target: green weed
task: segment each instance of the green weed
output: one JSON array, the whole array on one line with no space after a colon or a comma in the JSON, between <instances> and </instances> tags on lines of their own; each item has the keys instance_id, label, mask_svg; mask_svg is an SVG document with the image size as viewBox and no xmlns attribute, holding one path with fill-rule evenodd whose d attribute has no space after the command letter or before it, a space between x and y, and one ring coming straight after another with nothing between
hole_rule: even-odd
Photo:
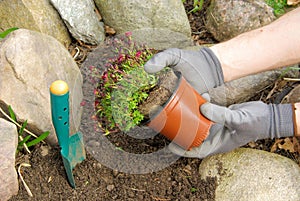
<instances>
[{"instance_id":1,"label":"green weed","mask_svg":"<svg viewBox=\"0 0 300 201\"><path fill-rule=\"evenodd\" d=\"M202 10L204 2L204 0L194 0L193 7L194 8L187 13L189 13L193 12L194 13L199 11ZM183 3L187 2L185 1L187 0L182 0Z\"/></svg>"},{"instance_id":2,"label":"green weed","mask_svg":"<svg viewBox=\"0 0 300 201\"><path fill-rule=\"evenodd\" d=\"M284 14L285 12L285 8L288 7L287 2L287 0L266 0L266 2L269 6L273 8L274 11L273 11L276 17L278 17Z\"/></svg>"},{"instance_id":3,"label":"green weed","mask_svg":"<svg viewBox=\"0 0 300 201\"><path fill-rule=\"evenodd\" d=\"M21 124L17 123L17 119L15 114L10 105L8 108L9 112L9 116L6 116L19 128L18 131L18 141L17 152L22 151L24 148L29 154L30 152L28 148L34 146L39 143L43 141L49 135L49 131L47 131L43 133L39 136L37 136L26 129L27 124L27 120L20 125ZM3 114L2 108L1 111Z\"/></svg>"},{"instance_id":4,"label":"green weed","mask_svg":"<svg viewBox=\"0 0 300 201\"><path fill-rule=\"evenodd\" d=\"M0 32L0 41L5 38L8 34L18 29L19 28L13 27L15 28L11 28L6 30L2 32Z\"/></svg>"}]
</instances>

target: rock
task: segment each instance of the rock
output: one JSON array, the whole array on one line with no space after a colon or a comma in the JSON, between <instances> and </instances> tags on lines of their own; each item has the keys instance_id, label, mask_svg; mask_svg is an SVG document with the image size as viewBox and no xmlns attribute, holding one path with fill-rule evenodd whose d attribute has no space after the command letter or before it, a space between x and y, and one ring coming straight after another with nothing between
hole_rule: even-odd
<instances>
[{"instance_id":1,"label":"rock","mask_svg":"<svg viewBox=\"0 0 300 201\"><path fill-rule=\"evenodd\" d=\"M300 102L300 85L297 86L291 91L290 92L285 98L283 101L283 103L293 103Z\"/></svg>"},{"instance_id":2,"label":"rock","mask_svg":"<svg viewBox=\"0 0 300 201\"><path fill-rule=\"evenodd\" d=\"M70 91L70 132L74 133L80 125L81 113L82 109L80 105L82 98L82 76L75 62L63 45L50 36L33 31L22 29L13 32L0 43L0 103L3 108L10 104L20 121L28 120L28 128L37 134L49 130L50 134L47 139L48 143L55 144L57 141L52 124L49 88L52 82L58 79L62 79L68 83Z\"/></svg>"},{"instance_id":3,"label":"rock","mask_svg":"<svg viewBox=\"0 0 300 201\"><path fill-rule=\"evenodd\" d=\"M83 41L85 43L96 45L103 41L105 37L104 28L102 24L100 23L94 10L95 8L94 2L91 0L85 0L79 1L67 0L63 1L55 0L50 0L53 5L58 11L72 35L75 39Z\"/></svg>"},{"instance_id":4,"label":"rock","mask_svg":"<svg viewBox=\"0 0 300 201\"><path fill-rule=\"evenodd\" d=\"M223 85L209 90L210 97L212 102L220 105L227 106L237 103L245 102L259 93L267 87L272 85L279 77L283 72L285 68L281 69L268 71L244 77L228 82ZM294 71L290 71L289 75L294 77L299 74Z\"/></svg>"},{"instance_id":5,"label":"rock","mask_svg":"<svg viewBox=\"0 0 300 201\"><path fill-rule=\"evenodd\" d=\"M251 149L241 148L225 154L220 154L205 158L198 169L202 179L209 177L217 177L217 182L216 195L215 200L218 201L232 200L247 201L275 200L280 201L296 201L300 200L300 168L294 161L282 156L268 152Z\"/></svg>"},{"instance_id":6,"label":"rock","mask_svg":"<svg viewBox=\"0 0 300 201\"><path fill-rule=\"evenodd\" d=\"M7 121L1 118L0 119L0 159L1 163L0 164L0 197L2 201L8 200L11 196L16 195L18 192L18 180L17 173L15 167L15 156L17 148L18 142L18 135L16 126L14 124Z\"/></svg>"},{"instance_id":7,"label":"rock","mask_svg":"<svg viewBox=\"0 0 300 201\"><path fill-rule=\"evenodd\" d=\"M222 1L212 0L210 7L208 8L206 17L207 19L206 23L206 27L212 34L216 40L220 41L224 41L232 38L240 34L260 27L268 24L276 19L272 8L267 5L264 0L251 0L247 1L239 0L234 0Z\"/></svg>"},{"instance_id":8,"label":"rock","mask_svg":"<svg viewBox=\"0 0 300 201\"><path fill-rule=\"evenodd\" d=\"M190 40L191 34L191 30L189 22L181 0L168 1L162 0L149 1L142 3L138 0L111 1L103 0L95 0L95 3L98 8L105 23L107 25L115 29L118 35L130 31L136 31L139 38L137 38L134 34L135 40L141 41L150 46L149 42L153 40L157 43L162 42L166 44L170 42L175 44L176 40L178 44L184 40Z\"/></svg>"},{"instance_id":9,"label":"rock","mask_svg":"<svg viewBox=\"0 0 300 201\"><path fill-rule=\"evenodd\" d=\"M161 28L146 28L142 29L139 29L131 31L134 41L138 42L142 44L146 44L149 48L153 48L157 50L162 50L170 48L184 48L188 46L191 46L193 42L192 42L191 38L182 33L170 30L171 29Z\"/></svg>"},{"instance_id":10,"label":"rock","mask_svg":"<svg viewBox=\"0 0 300 201\"><path fill-rule=\"evenodd\" d=\"M107 189L109 192L113 190L115 187L113 184L111 184L107 186Z\"/></svg>"},{"instance_id":11,"label":"rock","mask_svg":"<svg viewBox=\"0 0 300 201\"><path fill-rule=\"evenodd\" d=\"M38 1L30 0L2 0L0 3L0 30L5 30L14 27L28 29L40 32L52 36L62 43L64 46L68 46L71 42L70 37L66 28L57 12L50 3L49 0L42 0Z\"/></svg>"}]
</instances>

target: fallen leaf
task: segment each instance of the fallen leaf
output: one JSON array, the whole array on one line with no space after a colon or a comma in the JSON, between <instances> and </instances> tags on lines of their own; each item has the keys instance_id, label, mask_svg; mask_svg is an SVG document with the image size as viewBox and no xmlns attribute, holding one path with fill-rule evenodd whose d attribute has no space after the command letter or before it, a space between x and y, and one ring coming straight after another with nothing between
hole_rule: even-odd
<instances>
[{"instance_id":1,"label":"fallen leaf","mask_svg":"<svg viewBox=\"0 0 300 201\"><path fill-rule=\"evenodd\" d=\"M294 149L296 153L300 154L300 137L293 137L293 141Z\"/></svg>"},{"instance_id":2,"label":"fallen leaf","mask_svg":"<svg viewBox=\"0 0 300 201\"><path fill-rule=\"evenodd\" d=\"M282 149L290 152L293 153L295 152L293 141L291 139L293 138L285 138L283 141L283 143L279 143L278 146L279 149Z\"/></svg>"},{"instance_id":3,"label":"fallen leaf","mask_svg":"<svg viewBox=\"0 0 300 201\"><path fill-rule=\"evenodd\" d=\"M108 26L105 26L105 32L110 35L114 35L116 32L114 29Z\"/></svg>"},{"instance_id":4,"label":"fallen leaf","mask_svg":"<svg viewBox=\"0 0 300 201\"><path fill-rule=\"evenodd\" d=\"M274 144L272 146L270 152L274 153L277 149L278 148L278 144L282 142L282 139L276 139Z\"/></svg>"}]
</instances>

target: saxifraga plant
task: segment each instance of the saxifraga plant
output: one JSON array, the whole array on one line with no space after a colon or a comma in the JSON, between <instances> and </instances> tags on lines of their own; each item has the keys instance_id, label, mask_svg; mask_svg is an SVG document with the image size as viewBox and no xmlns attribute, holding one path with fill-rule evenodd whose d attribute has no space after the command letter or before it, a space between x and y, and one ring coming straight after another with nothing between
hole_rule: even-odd
<instances>
[{"instance_id":1,"label":"saxifraga plant","mask_svg":"<svg viewBox=\"0 0 300 201\"><path fill-rule=\"evenodd\" d=\"M138 105L148 97L148 93L156 84L158 80L157 76L146 73L143 68L144 64L158 51L154 49L148 48L144 45L140 45L132 41L131 33L127 32L123 38L113 41L115 42L116 50L118 56L109 60L106 65L106 69L100 77L100 80L97 87L94 92L95 96L95 105L97 113L96 114L100 122L102 128L105 132L107 134L114 130L128 131L143 121L144 115L139 112ZM97 73L95 67L91 67L93 72Z\"/></svg>"}]
</instances>

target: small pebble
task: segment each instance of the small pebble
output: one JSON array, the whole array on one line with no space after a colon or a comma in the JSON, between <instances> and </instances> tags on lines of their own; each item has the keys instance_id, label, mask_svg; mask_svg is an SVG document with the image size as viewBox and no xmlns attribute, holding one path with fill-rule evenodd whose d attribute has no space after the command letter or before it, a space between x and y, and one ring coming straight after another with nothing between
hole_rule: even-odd
<instances>
[{"instance_id":1,"label":"small pebble","mask_svg":"<svg viewBox=\"0 0 300 201\"><path fill-rule=\"evenodd\" d=\"M49 151L49 147L47 146L41 146L41 155L44 156L48 155Z\"/></svg>"},{"instance_id":2,"label":"small pebble","mask_svg":"<svg viewBox=\"0 0 300 201\"><path fill-rule=\"evenodd\" d=\"M111 185L108 185L107 188L108 191L112 191L115 187L112 183Z\"/></svg>"}]
</instances>

